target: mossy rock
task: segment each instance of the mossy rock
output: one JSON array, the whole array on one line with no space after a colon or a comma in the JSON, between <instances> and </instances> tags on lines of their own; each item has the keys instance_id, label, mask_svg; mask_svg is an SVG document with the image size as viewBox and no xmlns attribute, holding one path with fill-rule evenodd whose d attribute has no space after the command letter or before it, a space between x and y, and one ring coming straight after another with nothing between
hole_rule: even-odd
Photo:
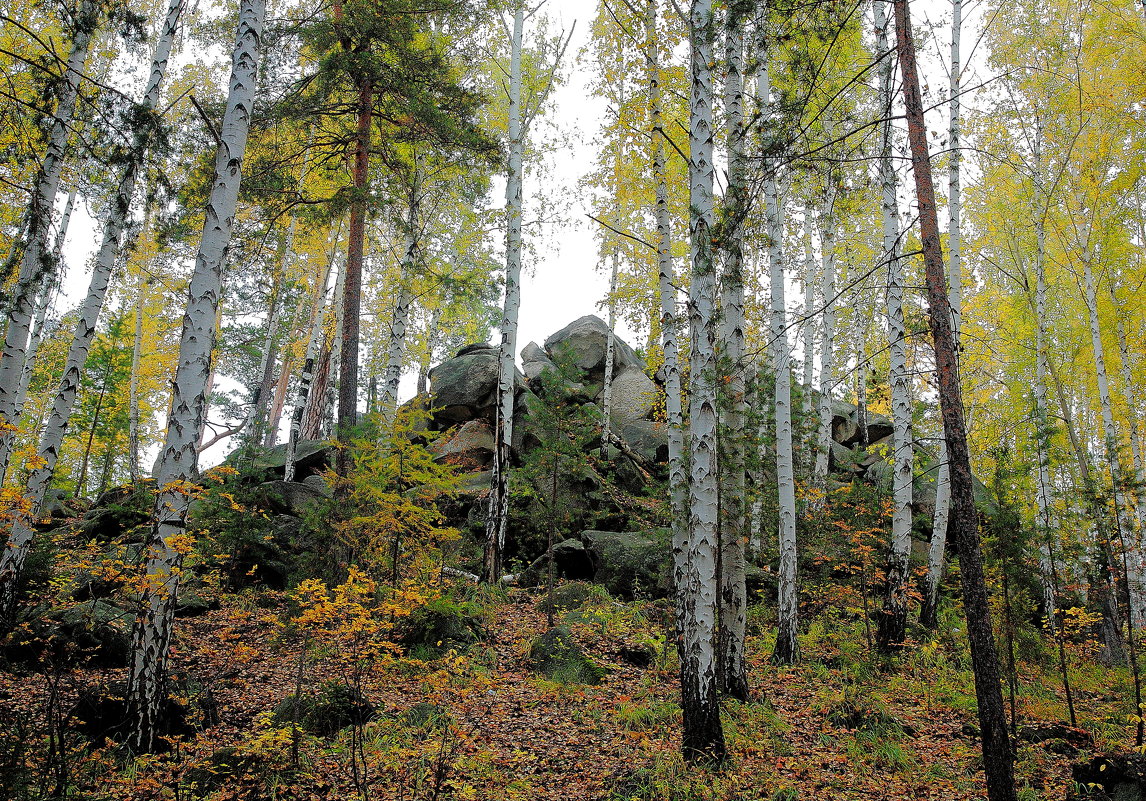
<instances>
[{"instance_id":1,"label":"mossy rock","mask_svg":"<svg viewBox=\"0 0 1146 801\"><path fill-rule=\"evenodd\" d=\"M459 604L445 598L438 598L417 609L400 623L396 632L396 639L403 647L408 656L427 661L444 656L449 650L464 651L485 636L479 621L466 604Z\"/></svg>"},{"instance_id":2,"label":"mossy rock","mask_svg":"<svg viewBox=\"0 0 1146 801\"><path fill-rule=\"evenodd\" d=\"M142 482L112 489L99 496L91 509L83 518L82 533L85 538L107 542L114 540L145 543L150 531L155 501L154 482Z\"/></svg>"},{"instance_id":3,"label":"mossy rock","mask_svg":"<svg viewBox=\"0 0 1146 801\"><path fill-rule=\"evenodd\" d=\"M603 585L612 596L628 600L640 597L667 597L671 584L671 549L665 533L657 531L639 533L586 530L580 535L594 566L594 582Z\"/></svg>"},{"instance_id":4,"label":"mossy rock","mask_svg":"<svg viewBox=\"0 0 1146 801\"><path fill-rule=\"evenodd\" d=\"M537 605L538 610L547 614L552 606L553 613L558 614L579 609L593 600L601 600L608 597L607 592L597 586L581 582L575 582L560 585L554 588L552 595L552 602L547 592L542 596Z\"/></svg>"},{"instance_id":5,"label":"mossy rock","mask_svg":"<svg viewBox=\"0 0 1146 801\"><path fill-rule=\"evenodd\" d=\"M599 684L608 671L588 658L575 642L569 627L560 626L549 630L536 639L531 646L528 659L529 664L532 669L550 679L565 684Z\"/></svg>"},{"instance_id":6,"label":"mossy rock","mask_svg":"<svg viewBox=\"0 0 1146 801\"><path fill-rule=\"evenodd\" d=\"M352 725L362 725L374 718L376 711L374 705L357 689L341 683L329 683L324 685L316 696L303 696L289 695L276 707L273 720L278 725L286 725L297 719L299 727L309 733L323 737L332 737L342 729Z\"/></svg>"},{"instance_id":7,"label":"mossy rock","mask_svg":"<svg viewBox=\"0 0 1146 801\"><path fill-rule=\"evenodd\" d=\"M126 665L130 649L130 628L134 615L104 600L97 599L54 608L40 606L24 610L15 628L3 642L2 651L4 657L12 663L25 663L42 666L40 661L46 656L58 664L121 667Z\"/></svg>"}]
</instances>

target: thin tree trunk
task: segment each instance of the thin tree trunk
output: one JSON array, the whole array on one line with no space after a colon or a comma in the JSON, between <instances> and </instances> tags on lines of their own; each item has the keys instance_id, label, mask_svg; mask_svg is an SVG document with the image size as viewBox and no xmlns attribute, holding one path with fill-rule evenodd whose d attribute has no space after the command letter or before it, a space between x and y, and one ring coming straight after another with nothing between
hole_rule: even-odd
<instances>
[{"instance_id":1,"label":"thin tree trunk","mask_svg":"<svg viewBox=\"0 0 1146 801\"><path fill-rule=\"evenodd\" d=\"M826 201L820 223L822 268L822 294L824 301L822 320L820 381L819 390L818 429L815 444L815 460L813 468L813 479L817 487L824 490L828 472L833 419L832 404L836 382L834 358L834 345L836 322L836 260L835 199L833 191Z\"/></svg>"},{"instance_id":2,"label":"thin tree trunk","mask_svg":"<svg viewBox=\"0 0 1146 801\"><path fill-rule=\"evenodd\" d=\"M419 258L420 236L419 225L420 185L415 168L409 199L405 252L401 261L397 281L396 300L391 320L390 335L387 351L387 366L382 386L381 409L388 428L392 427L398 404L398 393L403 364L407 328L412 297L410 285Z\"/></svg>"},{"instance_id":3,"label":"thin tree trunk","mask_svg":"<svg viewBox=\"0 0 1146 801\"><path fill-rule=\"evenodd\" d=\"M1092 254L1089 244L1083 244L1081 256L1084 272L1084 289L1104 434L1105 455L1108 463L1114 498L1114 512L1115 528L1120 534L1126 531L1125 511L1128 507L1122 483L1121 457L1115 425L1104 346L1102 339L1097 304L1096 282L1092 266ZM1139 561L1138 550L1128 543L1123 543L1124 548L1129 549L1125 562L1128 569L1125 578L1130 589L1130 620L1135 627L1141 627L1146 619L1146 600L1142 593L1142 578L1137 568Z\"/></svg>"},{"instance_id":4,"label":"thin tree trunk","mask_svg":"<svg viewBox=\"0 0 1146 801\"><path fill-rule=\"evenodd\" d=\"M1034 209L1036 240L1035 262L1036 282L1035 314L1036 330L1035 435L1038 463L1038 485L1036 495L1038 519L1037 528L1041 534L1040 565L1043 586L1045 617L1048 626L1055 634L1061 645L1061 632L1057 631L1055 593L1057 583L1055 579L1053 537L1051 525L1050 427L1047 399L1047 284L1045 270L1045 212L1047 200L1044 196L1041 207ZM1042 158L1042 120L1035 118L1034 152L1036 193L1043 194Z\"/></svg>"},{"instance_id":5,"label":"thin tree trunk","mask_svg":"<svg viewBox=\"0 0 1146 801\"><path fill-rule=\"evenodd\" d=\"M791 395L790 349L787 332L783 246L783 210L778 194L776 165L774 161L765 166L765 191L768 250L770 267L772 360L775 371L774 395L779 523L778 529L779 563L778 634L772 658L777 664L792 664L798 657L798 626L796 514ZM766 61L760 71L761 95L766 106L771 104L771 85Z\"/></svg>"},{"instance_id":6,"label":"thin tree trunk","mask_svg":"<svg viewBox=\"0 0 1146 801\"><path fill-rule=\"evenodd\" d=\"M615 298L620 259L619 245L616 247L611 257L610 279L607 302L607 314L609 331L606 344L606 353L602 392L602 434L600 452L602 460L607 460L608 445L610 440L613 374L615 362L615 325L616 303Z\"/></svg>"},{"instance_id":7,"label":"thin tree trunk","mask_svg":"<svg viewBox=\"0 0 1146 801\"><path fill-rule=\"evenodd\" d=\"M16 402L16 409L22 409L26 400L27 392L35 366L38 349L48 334L47 316L62 279L62 251L74 206L77 192L74 188L70 193L61 217L53 250L56 268L44 277L35 305L34 325L27 349Z\"/></svg>"},{"instance_id":8,"label":"thin tree trunk","mask_svg":"<svg viewBox=\"0 0 1146 801\"><path fill-rule=\"evenodd\" d=\"M657 233L658 290L661 312L661 333L664 362L669 476L670 522L674 550L686 548L688 533L688 480L684 457L684 423L678 338L680 325L677 308L677 289L671 251L671 219L669 207L662 116L660 56L656 27L657 0L648 0L646 19L647 48L646 63L649 86L650 132L652 147L652 169L656 195L654 215ZM682 586L685 579L682 560L674 560L674 580L677 587Z\"/></svg>"},{"instance_id":9,"label":"thin tree trunk","mask_svg":"<svg viewBox=\"0 0 1146 801\"><path fill-rule=\"evenodd\" d=\"M814 473L815 455L815 432L818 428L816 417L817 404L813 390L815 351L815 264L812 224L812 208L805 204L802 224L804 256L802 279L804 293L803 300L803 373L802 388L803 406L801 413L803 420L799 428L801 433L799 437L802 468L809 477Z\"/></svg>"},{"instance_id":10,"label":"thin tree trunk","mask_svg":"<svg viewBox=\"0 0 1146 801\"><path fill-rule=\"evenodd\" d=\"M320 281L316 281L311 312L308 340L292 415L286 450L285 472L284 479L291 482L294 478L297 446L304 433L304 417L308 409L311 391L316 384L317 359L323 343L323 334L325 327L325 310L327 306L326 298L328 294L329 276L338 258L338 235L335 233L333 244L335 252L328 258L325 270Z\"/></svg>"},{"instance_id":11,"label":"thin tree trunk","mask_svg":"<svg viewBox=\"0 0 1146 801\"><path fill-rule=\"evenodd\" d=\"M93 0L84 0L75 19L75 31L49 133L46 154L34 184L26 221L27 234L12 295L3 349L0 359L0 422L8 425L0 427L0 483L7 474L14 434L21 412L19 390L31 328L35 291L43 282L46 273L54 273L55 267L48 252L48 239L56 195L64 162L65 152L85 63L102 9Z\"/></svg>"},{"instance_id":12,"label":"thin tree trunk","mask_svg":"<svg viewBox=\"0 0 1146 801\"><path fill-rule=\"evenodd\" d=\"M880 62L880 107L884 117L879 167L882 196L883 245L881 255L888 272L886 298L890 369L889 377L893 431L893 504L890 546L883 603L877 626L877 646L884 654L902 647L906 632L911 546L913 474L913 443L911 387L907 369L906 332L903 307L904 284L903 263L899 255L897 181L892 160L894 146L891 120L892 98L892 59L886 58ZM889 49L888 22L885 3L876 1L875 6L877 49L882 53Z\"/></svg>"},{"instance_id":13,"label":"thin tree trunk","mask_svg":"<svg viewBox=\"0 0 1146 801\"><path fill-rule=\"evenodd\" d=\"M745 648L747 595L746 590L746 443L746 409L743 252L743 219L749 209L745 166L744 77L744 46L743 20L737 8L727 12L724 98L727 120L728 185L720 236L726 259L721 284L721 387L725 397L720 449L719 607L718 674L721 691L732 697L746 701L749 695Z\"/></svg>"},{"instance_id":14,"label":"thin tree trunk","mask_svg":"<svg viewBox=\"0 0 1146 801\"><path fill-rule=\"evenodd\" d=\"M937 367L940 404L943 416L952 482L952 513L950 526L957 540L960 556L960 577L975 684L986 782L989 801L1017 801L1013 770L1014 755L1008 733L1000 686L998 660L983 569L979 533L957 361L957 346L951 326L951 313L947 290L921 93L906 0L893 0L898 49L919 216L929 304L929 318Z\"/></svg>"},{"instance_id":15,"label":"thin tree trunk","mask_svg":"<svg viewBox=\"0 0 1146 801\"><path fill-rule=\"evenodd\" d=\"M523 135L521 97L522 85L522 44L524 21L523 2L518 2L515 9L511 48L508 121L509 156L506 189L506 281L503 313L500 326L499 371L496 401L496 446L492 468L491 488L486 525L486 539L483 558L483 579L496 583L501 577L509 504L509 487L510 449L512 441L516 375L515 366L517 325L520 305L520 278L522 247L523 175Z\"/></svg>"},{"instance_id":16,"label":"thin tree trunk","mask_svg":"<svg viewBox=\"0 0 1146 801\"><path fill-rule=\"evenodd\" d=\"M122 175L105 224L102 244L93 263L89 288L77 322L59 387L53 401L52 410L40 440L37 465L29 476L26 492L33 518L39 514L48 487L54 474L59 454L82 380L82 373L95 335L109 284L121 251L121 239L128 222L128 215L138 173L151 142L158 120L149 120L135 128L129 160ZM13 523L7 545L0 559L0 600L4 605L0 612L7 618L13 610L8 604L15 600L11 582L17 582L34 535L31 519L18 517ZM141 116L149 116L155 113L184 0L171 0L154 53L149 79L138 110ZM91 440L89 436L89 447L84 456L79 489L82 493Z\"/></svg>"},{"instance_id":17,"label":"thin tree trunk","mask_svg":"<svg viewBox=\"0 0 1146 801\"><path fill-rule=\"evenodd\" d=\"M961 230L961 183L960 172L961 160L960 137L961 133L960 102L961 60L960 53L962 0L952 0L953 8L951 39L949 106L949 139L950 155L948 185L949 234L948 273L953 335L958 349L960 341L962 305ZM938 592L942 577L950 496L949 486L950 472L946 462L947 454L946 443L940 441L936 499L928 561L928 572L924 581L923 603L920 616L921 624L933 629L937 624Z\"/></svg>"},{"instance_id":18,"label":"thin tree trunk","mask_svg":"<svg viewBox=\"0 0 1146 801\"><path fill-rule=\"evenodd\" d=\"M136 484L140 477L140 440L139 433L141 413L139 391L143 336L143 307L147 280L141 275L137 277L134 323L132 361L129 386L128 458L129 481Z\"/></svg>"},{"instance_id":19,"label":"thin tree trunk","mask_svg":"<svg viewBox=\"0 0 1146 801\"><path fill-rule=\"evenodd\" d=\"M691 276L690 293L691 350L689 439L690 443L689 522L685 539L673 543L675 573L681 578L676 587L678 643L683 715L683 754L689 762L722 762L725 757L725 743L719 712L716 641L718 604L717 568L718 490L716 384L717 290L712 246L714 169L713 162L713 51L715 28L711 0L692 0L689 28L691 51L691 79L689 129L690 235Z\"/></svg>"},{"instance_id":20,"label":"thin tree trunk","mask_svg":"<svg viewBox=\"0 0 1146 801\"><path fill-rule=\"evenodd\" d=\"M137 752L151 751L162 722L161 711L166 694L166 668L182 559L187 509L190 501L188 484L197 468L197 448L205 421L206 393L214 343L214 327L222 286L223 263L236 211L242 168L257 80L257 69L265 9L264 0L241 0L227 101L216 156L215 173L185 313L176 374L172 389L173 401L158 472L155 528L151 539L141 611L133 628L127 692L128 711L132 729L129 745Z\"/></svg>"}]
</instances>

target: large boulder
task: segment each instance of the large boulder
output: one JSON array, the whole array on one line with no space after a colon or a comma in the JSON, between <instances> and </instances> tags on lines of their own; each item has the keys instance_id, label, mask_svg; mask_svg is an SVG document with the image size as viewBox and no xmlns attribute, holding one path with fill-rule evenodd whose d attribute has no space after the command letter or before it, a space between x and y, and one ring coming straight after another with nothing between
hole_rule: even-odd
<instances>
[{"instance_id":1,"label":"large boulder","mask_svg":"<svg viewBox=\"0 0 1146 801\"><path fill-rule=\"evenodd\" d=\"M530 342L521 352L522 366L525 377L530 382L531 386L536 386L544 372L549 369L556 369L556 366L543 349L534 342Z\"/></svg>"},{"instance_id":2,"label":"large boulder","mask_svg":"<svg viewBox=\"0 0 1146 801\"><path fill-rule=\"evenodd\" d=\"M154 506L154 485L151 481L118 487L101 494L83 519L82 531L85 538L106 541L125 539L136 542L144 542L149 534Z\"/></svg>"},{"instance_id":3,"label":"large boulder","mask_svg":"<svg viewBox=\"0 0 1146 801\"><path fill-rule=\"evenodd\" d=\"M588 658L576 643L570 629L564 626L559 626L544 633L531 644L528 661L531 668L552 680L563 683L598 684L608 671Z\"/></svg>"},{"instance_id":4,"label":"large boulder","mask_svg":"<svg viewBox=\"0 0 1146 801\"><path fill-rule=\"evenodd\" d=\"M332 496L328 487L321 487L311 482L301 482L276 480L259 484L258 491L266 508L276 512L299 516L309 507L327 500Z\"/></svg>"},{"instance_id":5,"label":"large boulder","mask_svg":"<svg viewBox=\"0 0 1146 801\"><path fill-rule=\"evenodd\" d=\"M596 315L587 315L574 321L545 340L545 352L555 359L561 354L570 359L577 368L588 373L603 373L610 331L608 325ZM614 337L614 374L628 367L644 370L644 364L632 349L618 337Z\"/></svg>"},{"instance_id":6,"label":"large boulder","mask_svg":"<svg viewBox=\"0 0 1146 801\"><path fill-rule=\"evenodd\" d=\"M484 468L492 459L497 445L492 427L484 420L475 419L466 422L453 431L452 435L435 441L429 448L438 461L459 465L467 469Z\"/></svg>"},{"instance_id":7,"label":"large boulder","mask_svg":"<svg viewBox=\"0 0 1146 801\"><path fill-rule=\"evenodd\" d=\"M311 475L319 474L334 464L334 449L328 441L316 440L302 440L297 443L294 456L295 472L294 479L299 482ZM240 449L228 456L225 462L229 466L241 468L249 465L252 469L265 471L268 479L284 476L287 457L288 443L283 443L256 454Z\"/></svg>"},{"instance_id":8,"label":"large boulder","mask_svg":"<svg viewBox=\"0 0 1146 801\"><path fill-rule=\"evenodd\" d=\"M435 421L440 425L466 422L477 417L485 417L491 420L495 404L499 369L499 351L490 345L481 344L464 347L458 355L430 370L430 390ZM525 389L525 376L515 370L515 393Z\"/></svg>"},{"instance_id":9,"label":"large boulder","mask_svg":"<svg viewBox=\"0 0 1146 801\"><path fill-rule=\"evenodd\" d=\"M587 530L579 534L594 568L593 581L602 585L614 596L630 599L640 596L666 597L671 589L671 550L662 533L611 532Z\"/></svg>"},{"instance_id":10,"label":"large boulder","mask_svg":"<svg viewBox=\"0 0 1146 801\"><path fill-rule=\"evenodd\" d=\"M655 405L657 396L657 388L653 381L641 370L633 367L626 367L612 379L610 411L612 421L621 426L633 421L645 418L651 413Z\"/></svg>"},{"instance_id":11,"label":"large boulder","mask_svg":"<svg viewBox=\"0 0 1146 801\"><path fill-rule=\"evenodd\" d=\"M620 436L633 451L649 462L656 463L663 463L668 461L668 430L665 424L648 420L634 420L621 427Z\"/></svg>"},{"instance_id":12,"label":"large boulder","mask_svg":"<svg viewBox=\"0 0 1146 801\"><path fill-rule=\"evenodd\" d=\"M1097 801L1146 801L1146 755L1134 753L1094 757L1088 762L1072 766L1073 789L1068 790L1067 798L1071 801L1090 799Z\"/></svg>"}]
</instances>

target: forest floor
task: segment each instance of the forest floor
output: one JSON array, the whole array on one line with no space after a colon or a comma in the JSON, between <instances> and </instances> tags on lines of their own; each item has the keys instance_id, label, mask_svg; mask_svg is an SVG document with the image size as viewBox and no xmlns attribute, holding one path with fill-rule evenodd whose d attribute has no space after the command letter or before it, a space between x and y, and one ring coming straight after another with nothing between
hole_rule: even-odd
<instances>
[{"instance_id":1,"label":"forest floor","mask_svg":"<svg viewBox=\"0 0 1146 801\"><path fill-rule=\"evenodd\" d=\"M675 654L663 647L670 609L665 602L621 603L591 589L582 608L559 613L587 654L608 671L598 685L562 684L539 677L528 665L529 646L548 626L536 591L468 589L489 637L465 651L422 662L388 648L371 654L368 667L357 649L367 638L301 634L287 622L297 602L270 591L224 596L220 609L178 622L172 669L207 691L217 704L218 723L179 741L166 754L125 762L109 742L97 747L65 733L59 745L42 738L20 758L55 747L76 799L354 799L731 799L785 801L800 799L977 799L986 797L974 724L974 697L965 645L952 615L934 640L913 644L893 660L871 654L861 622L814 619L801 637L802 662L791 668L770 665L771 633L762 608L750 615L751 702L725 704L724 724L731 759L723 770L686 769L678 755L680 720ZM1129 750L1125 675L1093 664L1083 644L1071 652L1080 726L1093 735L1099 752ZM314 688L329 680L357 684L378 710L373 720L325 737L304 734L271 714L297 687ZM42 719L45 709L62 709L84 688L122 678L123 670L76 669L46 674L0 672L0 702L9 721ZM1042 744L1020 743L1017 769L1023 801L1064 798L1070 782L1070 765L1091 756L1055 738ZM1065 721L1066 712L1052 660L1047 664L1020 662L1016 713L1027 722ZM638 668L624 658L635 643L662 646L650 665ZM10 746L0 757L9 769L14 764Z\"/></svg>"}]
</instances>

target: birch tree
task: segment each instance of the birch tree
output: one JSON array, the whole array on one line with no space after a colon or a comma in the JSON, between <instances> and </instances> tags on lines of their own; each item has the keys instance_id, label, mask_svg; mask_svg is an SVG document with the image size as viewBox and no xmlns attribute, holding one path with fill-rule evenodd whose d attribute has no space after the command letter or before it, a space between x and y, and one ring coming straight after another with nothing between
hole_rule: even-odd
<instances>
[{"instance_id":1,"label":"birch tree","mask_svg":"<svg viewBox=\"0 0 1146 801\"><path fill-rule=\"evenodd\" d=\"M744 308L745 298L743 267L743 222L749 208L745 151L744 88L744 57L743 8L732 3L726 11L724 100L726 115L727 189L722 209L718 239L726 257L721 282L720 351L724 415L721 436L719 547L720 551L718 669L721 691L735 698L746 700L749 694L745 648L747 595L745 583L746 555L746 405Z\"/></svg>"},{"instance_id":2,"label":"birch tree","mask_svg":"<svg viewBox=\"0 0 1146 801\"><path fill-rule=\"evenodd\" d=\"M22 251L17 250L19 261L0 361L0 421L12 427L18 424L21 410L17 403L28 341L30 337L35 291L46 274L54 271L48 241L55 199L64 165L65 153L84 68L101 15L101 7L92 0L83 0L75 18L72 42L60 83L58 98L47 140L47 149L34 183L24 225L26 233ZM0 425L0 482L6 477L11 453L14 430Z\"/></svg>"},{"instance_id":3,"label":"birch tree","mask_svg":"<svg viewBox=\"0 0 1146 801\"><path fill-rule=\"evenodd\" d=\"M778 527L779 559L778 634L772 658L777 664L790 664L796 661L799 653L797 637L798 627L796 519L795 482L791 396L791 358L788 338L783 243L783 211L778 184L778 164L771 158L765 165L764 188L771 295L770 333L772 360L775 372L774 403L779 521ZM761 98L766 109L772 103L772 90L767 57L764 53L759 76Z\"/></svg>"},{"instance_id":4,"label":"birch tree","mask_svg":"<svg viewBox=\"0 0 1146 801\"><path fill-rule=\"evenodd\" d=\"M38 515L52 477L80 386L82 374L94 338L112 274L120 255L121 244L139 171L147 151L157 135L160 122L155 113L183 5L183 0L171 0L157 39L149 78L135 118L136 124L127 163L110 206L100 248L93 263L89 287L75 330L62 377L39 447L37 464L28 478L26 493L33 517ZM20 517L15 520L4 552L0 559L0 614L10 619L15 598L15 589L34 535L31 520Z\"/></svg>"},{"instance_id":5,"label":"birch tree","mask_svg":"<svg viewBox=\"0 0 1146 801\"><path fill-rule=\"evenodd\" d=\"M154 529L149 546L141 611L133 627L128 677L127 703L131 725L130 744L138 753L152 750L161 721L161 709L166 696L166 669L182 563L188 547L185 531L191 479L197 468L197 449L203 427L214 340L215 321L219 305L225 256L235 217L254 98L265 11L264 0L241 0L226 107L220 128L214 176L189 291L172 394L172 404L158 470Z\"/></svg>"},{"instance_id":6,"label":"birch tree","mask_svg":"<svg viewBox=\"0 0 1146 801\"><path fill-rule=\"evenodd\" d=\"M913 452L911 388L907 368L907 348L903 304L904 285L903 264L899 254L897 180L892 162L894 145L891 120L892 98L892 63L890 58L881 59L879 108L883 116L879 165L879 178L882 195L882 227L883 243L881 257L887 269L886 305L890 363L890 383L893 432L893 504L891 539L884 602L878 622L878 643L881 650L887 652L901 647L906 634L912 516ZM877 0L875 7L878 52L886 53L889 47L888 22L885 2Z\"/></svg>"}]
</instances>

